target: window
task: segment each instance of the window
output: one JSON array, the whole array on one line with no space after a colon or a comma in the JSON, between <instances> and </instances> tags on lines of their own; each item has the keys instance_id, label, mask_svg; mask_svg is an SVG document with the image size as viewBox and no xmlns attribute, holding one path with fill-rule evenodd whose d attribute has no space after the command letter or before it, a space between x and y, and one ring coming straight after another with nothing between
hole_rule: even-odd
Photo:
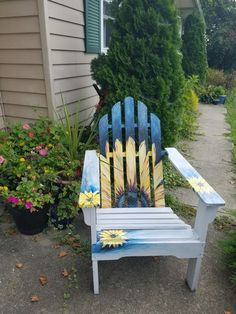
<instances>
[{"instance_id":1,"label":"window","mask_svg":"<svg viewBox=\"0 0 236 314\"><path fill-rule=\"evenodd\" d=\"M102 52L106 53L108 49L110 41L111 33L111 27L110 20L114 19L113 18L111 13L111 9L110 5L112 1L113 0L101 0L101 52Z\"/></svg>"},{"instance_id":2,"label":"window","mask_svg":"<svg viewBox=\"0 0 236 314\"><path fill-rule=\"evenodd\" d=\"M110 21L112 18L111 13L111 9L110 5L113 0L85 0L85 35L86 53L99 53L101 52L106 53L108 49L110 40L111 32L111 26Z\"/></svg>"}]
</instances>

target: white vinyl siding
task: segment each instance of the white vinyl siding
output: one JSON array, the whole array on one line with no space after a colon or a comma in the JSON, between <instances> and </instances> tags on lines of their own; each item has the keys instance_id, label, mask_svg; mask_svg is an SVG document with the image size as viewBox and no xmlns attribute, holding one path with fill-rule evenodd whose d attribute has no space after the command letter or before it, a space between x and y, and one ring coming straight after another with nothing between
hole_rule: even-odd
<instances>
[{"instance_id":1,"label":"white vinyl siding","mask_svg":"<svg viewBox=\"0 0 236 314\"><path fill-rule=\"evenodd\" d=\"M92 115L94 108L98 101L97 93L92 85L93 83L90 72L90 62L97 55L85 53L85 32L84 9L83 0L48 0L48 27L49 35L50 57L52 65L52 73L55 108L61 116L62 114L62 96L72 116L79 108L80 114L80 119L85 120Z\"/></svg>"}]
</instances>

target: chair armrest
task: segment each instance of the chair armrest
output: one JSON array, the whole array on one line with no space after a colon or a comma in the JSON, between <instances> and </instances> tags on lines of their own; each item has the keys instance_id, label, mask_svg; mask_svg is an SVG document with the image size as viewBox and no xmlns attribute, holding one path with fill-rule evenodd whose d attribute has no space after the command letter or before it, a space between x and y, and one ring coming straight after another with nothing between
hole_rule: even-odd
<instances>
[{"instance_id":1,"label":"chair armrest","mask_svg":"<svg viewBox=\"0 0 236 314\"><path fill-rule=\"evenodd\" d=\"M188 182L193 189L197 194L200 199L208 206L218 206L225 205L225 202L217 192L203 179L200 175L188 162L175 148L165 148L168 153L168 155L169 159L174 166L180 173Z\"/></svg>"},{"instance_id":2,"label":"chair armrest","mask_svg":"<svg viewBox=\"0 0 236 314\"><path fill-rule=\"evenodd\" d=\"M95 150L87 150L85 153L84 165L83 169L81 186L81 190L79 198L79 207L84 208L99 207L100 203L100 188L99 159Z\"/></svg>"}]
</instances>

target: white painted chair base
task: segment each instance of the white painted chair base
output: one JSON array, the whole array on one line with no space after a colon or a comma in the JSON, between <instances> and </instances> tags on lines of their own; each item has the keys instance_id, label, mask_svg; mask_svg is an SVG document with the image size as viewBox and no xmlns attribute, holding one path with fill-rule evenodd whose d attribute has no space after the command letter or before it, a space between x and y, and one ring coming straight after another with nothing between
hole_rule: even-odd
<instances>
[{"instance_id":1,"label":"white painted chair base","mask_svg":"<svg viewBox=\"0 0 236 314\"><path fill-rule=\"evenodd\" d=\"M189 287L191 291L196 291L200 275L201 264L202 262L202 257L198 257L200 258L193 258L189 259L188 266L186 282Z\"/></svg>"},{"instance_id":2,"label":"white painted chair base","mask_svg":"<svg viewBox=\"0 0 236 314\"><path fill-rule=\"evenodd\" d=\"M94 294L99 294L99 282L98 267L98 262L96 261L92 261L93 275L93 282Z\"/></svg>"},{"instance_id":3,"label":"white painted chair base","mask_svg":"<svg viewBox=\"0 0 236 314\"><path fill-rule=\"evenodd\" d=\"M191 291L194 292L195 292L197 288L200 275L201 264L202 262L202 257L198 258L190 258L188 264L188 268L187 272L186 283ZM93 275L93 282L94 294L98 295L99 293L99 282L98 265L98 261L92 261Z\"/></svg>"}]
</instances>

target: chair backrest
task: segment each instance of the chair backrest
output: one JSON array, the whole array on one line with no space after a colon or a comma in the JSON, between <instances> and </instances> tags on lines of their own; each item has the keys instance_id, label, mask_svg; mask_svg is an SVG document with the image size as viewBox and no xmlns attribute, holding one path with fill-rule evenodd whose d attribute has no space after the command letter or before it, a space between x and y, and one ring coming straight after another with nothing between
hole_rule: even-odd
<instances>
[{"instance_id":1,"label":"chair backrest","mask_svg":"<svg viewBox=\"0 0 236 314\"><path fill-rule=\"evenodd\" d=\"M165 206L164 195L161 142L160 120L157 116L151 113L149 118L147 108L142 102L138 101L136 106L132 97L126 97L122 105L120 101L112 107L112 114L109 118L107 113L100 119L99 126L100 152L101 193L101 207L105 208L114 207L148 207L153 206L160 207Z\"/></svg>"}]
</instances>

